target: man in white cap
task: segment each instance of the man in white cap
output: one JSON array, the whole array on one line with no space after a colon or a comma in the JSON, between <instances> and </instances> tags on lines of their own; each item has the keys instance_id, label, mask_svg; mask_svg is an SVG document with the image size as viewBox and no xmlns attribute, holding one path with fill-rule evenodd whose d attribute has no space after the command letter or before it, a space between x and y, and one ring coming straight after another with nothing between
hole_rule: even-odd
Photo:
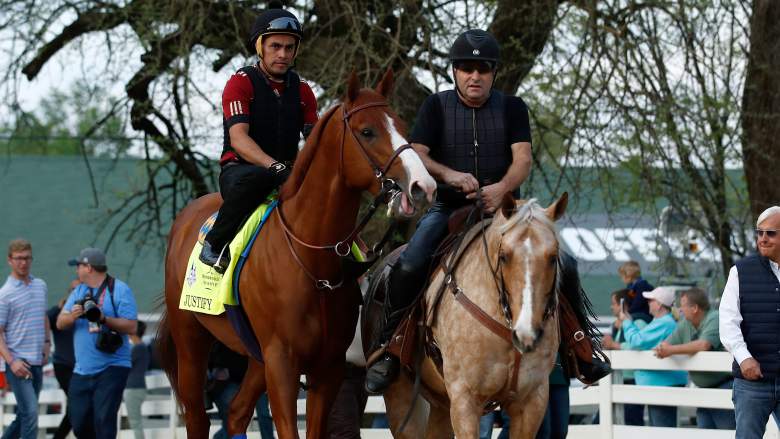
<instances>
[{"instance_id":1,"label":"man in white cap","mask_svg":"<svg viewBox=\"0 0 780 439\"><path fill-rule=\"evenodd\" d=\"M734 358L732 369L735 377L733 391L736 420L736 439L763 438L770 413L780 414L778 391L780 387L780 308L780 238L780 206L772 206L764 211L757 219L755 234L758 253L744 258L731 267L721 300L719 320L721 341Z\"/></svg>"},{"instance_id":2,"label":"man in white cap","mask_svg":"<svg viewBox=\"0 0 780 439\"><path fill-rule=\"evenodd\" d=\"M671 313L671 308L675 300L675 290L669 287L658 287L653 290L641 293L648 301L649 310L654 319L641 330L636 326L629 315L622 309L615 326L623 329L626 343L632 350L652 350L673 333L676 327L677 323ZM688 377L686 371L665 371L635 370L635 385L664 386L682 387L686 385ZM668 427L677 427L677 407L648 405L648 411L651 426Z\"/></svg>"}]
</instances>

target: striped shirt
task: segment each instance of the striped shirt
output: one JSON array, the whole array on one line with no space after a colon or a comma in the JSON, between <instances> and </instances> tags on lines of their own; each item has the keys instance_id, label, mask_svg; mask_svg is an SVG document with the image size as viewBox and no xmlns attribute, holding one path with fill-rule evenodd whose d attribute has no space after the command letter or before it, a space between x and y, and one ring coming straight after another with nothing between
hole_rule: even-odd
<instances>
[{"instance_id":1,"label":"striped shirt","mask_svg":"<svg viewBox=\"0 0 780 439\"><path fill-rule=\"evenodd\" d=\"M43 280L30 276L28 284L9 275L4 285L0 288L0 327L5 337L6 344L14 359L24 359L31 365L39 366L43 365L43 352L46 333L45 328L47 296L47 286Z\"/></svg>"}]
</instances>

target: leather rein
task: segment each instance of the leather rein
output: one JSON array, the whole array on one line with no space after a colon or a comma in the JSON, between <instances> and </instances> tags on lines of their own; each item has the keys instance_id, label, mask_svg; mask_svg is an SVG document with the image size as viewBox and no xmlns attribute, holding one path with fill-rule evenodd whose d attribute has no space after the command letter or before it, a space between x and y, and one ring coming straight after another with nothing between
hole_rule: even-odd
<instances>
[{"instance_id":1,"label":"leather rein","mask_svg":"<svg viewBox=\"0 0 780 439\"><path fill-rule=\"evenodd\" d=\"M319 279L306 267L293 247L292 240L307 248L317 250L333 250L338 257L345 258L350 254L352 243L368 223L380 205L389 203L400 194L401 189L394 180L386 176L386 174L394 162L403 151L413 147L409 144L405 144L396 149L383 166L379 166L369 153L367 149L356 136L349 125L349 118L356 113L367 108L388 106L387 102L373 102L354 107L348 111L345 104L341 104L342 116L344 125L341 137L339 175L342 175L343 158L347 131L351 135L361 154L371 167L375 177L380 182L380 191L374 198L362 218L347 236L333 244L319 245L308 243L297 237L288 225L281 211L281 202L275 210L283 230L288 247L298 265L313 282L317 290L333 290L342 286L345 280L343 273L340 281L335 284L326 279ZM371 252L375 253L382 248L389 238L394 227L393 223L380 241L372 247Z\"/></svg>"}]
</instances>

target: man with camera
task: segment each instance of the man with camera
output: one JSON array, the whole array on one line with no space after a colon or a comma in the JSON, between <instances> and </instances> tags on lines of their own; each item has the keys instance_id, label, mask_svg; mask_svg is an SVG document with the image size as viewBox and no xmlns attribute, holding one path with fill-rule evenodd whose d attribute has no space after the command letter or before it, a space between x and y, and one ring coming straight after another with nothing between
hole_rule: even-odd
<instances>
[{"instance_id":1,"label":"man with camera","mask_svg":"<svg viewBox=\"0 0 780 439\"><path fill-rule=\"evenodd\" d=\"M137 325L137 308L131 289L122 281L114 278L107 273L106 257L101 250L94 248L84 248L76 259L69 261L69 265L76 266L76 273L81 283L70 295L57 319L57 327L61 329L74 328L74 338L75 366L68 393L68 412L76 437L80 439L89 438L107 439L117 437L117 414L131 366L131 353L127 334L135 333Z\"/></svg>"}]
</instances>

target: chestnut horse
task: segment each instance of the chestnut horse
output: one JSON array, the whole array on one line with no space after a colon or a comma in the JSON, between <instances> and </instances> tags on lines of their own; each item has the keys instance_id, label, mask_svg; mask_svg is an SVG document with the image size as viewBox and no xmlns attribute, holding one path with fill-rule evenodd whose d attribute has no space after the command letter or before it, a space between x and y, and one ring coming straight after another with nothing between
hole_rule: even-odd
<instances>
[{"instance_id":1,"label":"chestnut horse","mask_svg":"<svg viewBox=\"0 0 780 439\"><path fill-rule=\"evenodd\" d=\"M479 418L488 404L500 403L511 419L510 438L534 438L544 416L548 398L548 377L554 364L559 344L557 305L560 278L559 245L554 222L564 214L568 197L564 195L544 210L535 200L516 201L509 195L489 225L479 224L474 228L485 228L472 240L463 242L460 255L454 259L444 256L442 265L434 272L424 297L425 321L430 329L424 351L418 348L421 391L428 403L413 402L413 378L405 372L384 394L393 437L402 438L479 438ZM505 311L500 299L500 289L505 290L509 310ZM400 427L407 414L410 420L400 432Z\"/></svg>"},{"instance_id":2,"label":"chestnut horse","mask_svg":"<svg viewBox=\"0 0 780 439\"><path fill-rule=\"evenodd\" d=\"M327 416L342 379L345 352L354 334L360 296L357 280L343 277L340 255L348 245L340 244L353 235L362 192L379 193L381 187L397 183L400 187L395 193L395 206L405 215L414 214L414 202L432 199L435 183L402 135L404 127L385 101L392 86L392 73L388 71L374 90L361 89L355 73L350 77L346 97L342 104L329 110L318 122L299 155L290 178L281 188L279 206L264 226L244 266L239 285L240 299L262 349L264 364L250 358L247 373L230 406L227 429L230 436L244 434L251 419L257 399L267 389L279 438L298 438L296 403L301 373L307 375L307 438L324 438ZM204 408L204 392L208 355L215 339L242 355L249 355L224 315L214 316L178 309L187 261L196 241L199 227L221 204L220 194L210 194L194 201L184 208L173 223L168 242L165 277L165 314L158 334L162 361L183 411L188 439L208 439L209 421Z\"/></svg>"}]
</instances>

